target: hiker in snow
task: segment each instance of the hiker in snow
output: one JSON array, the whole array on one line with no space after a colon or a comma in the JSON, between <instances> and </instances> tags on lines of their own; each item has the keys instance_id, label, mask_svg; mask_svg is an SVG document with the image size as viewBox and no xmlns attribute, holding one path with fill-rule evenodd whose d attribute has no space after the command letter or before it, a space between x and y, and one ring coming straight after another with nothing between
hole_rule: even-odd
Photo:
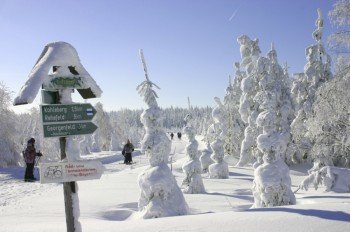
<instances>
[{"instance_id":1,"label":"hiker in snow","mask_svg":"<svg viewBox=\"0 0 350 232\"><path fill-rule=\"evenodd\" d=\"M35 140L36 139L32 138L28 140L26 149L23 153L24 158L26 163L26 167L24 180L27 182L30 181L35 181L36 179L33 172L34 172L35 158L37 156L42 156L42 155L39 150L38 154L35 149Z\"/></svg>"},{"instance_id":2,"label":"hiker in snow","mask_svg":"<svg viewBox=\"0 0 350 232\"><path fill-rule=\"evenodd\" d=\"M182 132L179 132L177 133L178 139L181 139L182 134L180 133Z\"/></svg>"},{"instance_id":3,"label":"hiker in snow","mask_svg":"<svg viewBox=\"0 0 350 232\"><path fill-rule=\"evenodd\" d=\"M174 136L174 135L172 131L170 135L171 139L172 141Z\"/></svg>"},{"instance_id":4,"label":"hiker in snow","mask_svg":"<svg viewBox=\"0 0 350 232\"><path fill-rule=\"evenodd\" d=\"M131 143L129 139L128 139L126 144L124 146L122 153L124 157L124 164L131 164L132 162L132 152L134 151L134 147L132 143Z\"/></svg>"}]
</instances>

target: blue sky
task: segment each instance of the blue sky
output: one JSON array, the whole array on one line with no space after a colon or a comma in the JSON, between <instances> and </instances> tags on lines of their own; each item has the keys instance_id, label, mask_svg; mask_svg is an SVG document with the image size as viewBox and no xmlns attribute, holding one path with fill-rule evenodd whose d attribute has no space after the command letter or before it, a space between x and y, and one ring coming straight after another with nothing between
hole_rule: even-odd
<instances>
[{"instance_id":1,"label":"blue sky","mask_svg":"<svg viewBox=\"0 0 350 232\"><path fill-rule=\"evenodd\" d=\"M328 12L332 7L333 1L320 0L173 0L60 0L0 0L0 81L4 82L16 95L23 84L45 45L55 41L64 41L73 45L77 50L83 64L104 91L102 98L98 99L109 110L124 108L140 108L146 106L136 92L136 86L145 79L138 53L139 48L143 48L149 71L150 79L162 88L158 92L161 107L174 106L187 107L187 95L191 100L192 104L201 106L214 105L213 96L223 97L228 83L228 75L234 74L233 63L240 60L239 47L235 39L244 33L252 38L259 38L262 54L266 54L270 47L270 43L274 41L280 63L287 61L290 67L290 73L302 72L305 64L305 48L314 42L311 35L315 28L315 21L317 17L317 7L323 11L325 21L324 42L332 29L327 16ZM83 102L82 98L74 100ZM35 102L39 103L40 95Z\"/></svg>"}]
</instances>

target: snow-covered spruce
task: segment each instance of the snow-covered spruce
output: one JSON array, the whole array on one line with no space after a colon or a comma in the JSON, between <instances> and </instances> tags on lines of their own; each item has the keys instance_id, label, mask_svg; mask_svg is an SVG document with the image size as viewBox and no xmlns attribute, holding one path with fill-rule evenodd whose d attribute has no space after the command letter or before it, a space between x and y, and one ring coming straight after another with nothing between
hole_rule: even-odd
<instances>
[{"instance_id":1,"label":"snow-covered spruce","mask_svg":"<svg viewBox=\"0 0 350 232\"><path fill-rule=\"evenodd\" d=\"M240 65L238 62L234 64L236 69L235 77L232 84L229 76L229 85L226 90L226 94L224 98L224 105L226 108L228 113L227 128L227 134L225 138L225 154L236 157L240 157L241 146L244 136L245 123L243 122L239 113L240 97L241 99L242 92L240 88L242 80L246 74L240 70Z\"/></svg>"},{"instance_id":2,"label":"snow-covered spruce","mask_svg":"<svg viewBox=\"0 0 350 232\"><path fill-rule=\"evenodd\" d=\"M110 148L109 150L112 151L117 151L121 150L120 142L115 131L112 131L111 135Z\"/></svg>"},{"instance_id":3,"label":"snow-covered spruce","mask_svg":"<svg viewBox=\"0 0 350 232\"><path fill-rule=\"evenodd\" d=\"M92 136L93 138L91 150L91 152L101 152L100 137L100 131L98 128L93 134Z\"/></svg>"},{"instance_id":4,"label":"snow-covered spruce","mask_svg":"<svg viewBox=\"0 0 350 232\"><path fill-rule=\"evenodd\" d=\"M283 72L277 61L277 55L273 45L271 50L268 54L268 58L262 57L258 59L258 70L261 89L255 97L263 111L259 115L257 119L257 125L263 129L263 133L258 136L257 140L258 148L263 154L263 164L255 164L254 179L252 188L254 199L254 208L278 206L295 204L296 200L291 188L291 181L288 167L284 161L284 155L286 151L285 135L280 130L282 121L281 118L283 109L281 104L282 100L281 76Z\"/></svg>"},{"instance_id":5,"label":"snow-covered spruce","mask_svg":"<svg viewBox=\"0 0 350 232\"><path fill-rule=\"evenodd\" d=\"M292 89L291 91L296 103L296 117L291 124L291 128L293 139L293 143L290 147L293 156L292 157L293 162L299 163L310 154L310 151L314 143L314 138L310 137L309 130L305 124L306 120L314 116L313 110L312 110L315 99L315 93L320 86L332 78L332 74L330 69L331 63L331 57L326 53L322 43L323 23L322 12L318 8L318 18L316 21L317 29L312 33L313 37L317 43L306 48L306 54L307 62L304 68L304 74L297 74L297 78L293 83Z\"/></svg>"},{"instance_id":6,"label":"snow-covered spruce","mask_svg":"<svg viewBox=\"0 0 350 232\"><path fill-rule=\"evenodd\" d=\"M20 128L15 125L17 120L13 120L14 117L16 117L15 113L10 110L9 107L11 99L11 93L5 85L1 81L0 83L0 142L0 168L5 168L9 166L16 166L20 165L21 157L19 153L21 149L20 138L18 138L18 134L20 134ZM23 139L26 143L26 138Z\"/></svg>"},{"instance_id":7,"label":"snow-covered spruce","mask_svg":"<svg viewBox=\"0 0 350 232\"><path fill-rule=\"evenodd\" d=\"M171 145L170 141L161 127L161 120L162 112L156 100L157 96L156 92L153 90L153 86L157 87L154 83L149 80L148 76L147 69L142 50L140 50L141 59L145 73L146 80L140 84L137 88L140 95L144 100L148 107L141 115L141 121L145 127L145 135L142 141L142 150L149 158L150 166L143 172L139 176L138 181L141 191L141 195L138 204L140 214L142 218L154 218L189 214L188 213L189 209L182 193L178 185L167 164L171 148Z\"/></svg>"},{"instance_id":8,"label":"snow-covered spruce","mask_svg":"<svg viewBox=\"0 0 350 232\"><path fill-rule=\"evenodd\" d=\"M256 119L259 113L259 107L257 103L254 99L256 94L259 89L258 81L256 73L256 63L260 56L261 51L258 45L258 39L252 40L246 35L241 35L237 40L240 45L240 50L242 59L241 64L242 68L246 68L246 75L242 80L241 85L242 95L240 99L239 113L241 114L241 118L247 125L244 131L244 138L242 142L240 154L240 159L237 165L239 167L247 165L248 163L252 161L254 157L260 157L259 152L256 145L256 139L260 132L256 124Z\"/></svg>"},{"instance_id":9,"label":"snow-covered spruce","mask_svg":"<svg viewBox=\"0 0 350 232\"><path fill-rule=\"evenodd\" d=\"M218 97L213 98L217 104L217 106L213 109L212 116L214 123L212 127L214 129L216 138L210 145L213 151L213 153L211 157L215 162L208 167L209 173L210 178L217 179L225 179L229 177L229 174L228 165L224 160L224 144L222 139L225 135L225 129L227 128L224 128L222 122L223 122L225 117L225 113L226 113L223 105Z\"/></svg>"},{"instance_id":10,"label":"snow-covered spruce","mask_svg":"<svg viewBox=\"0 0 350 232\"><path fill-rule=\"evenodd\" d=\"M189 159L183 164L182 168L185 174L185 178L182 182L183 192L185 193L192 194L205 193L205 189L203 183L201 175L202 170L201 168L201 164L198 158L198 143L195 137L194 129L191 123L193 119L189 113L185 118L187 124L183 131L188 137L189 143L186 147L186 153Z\"/></svg>"},{"instance_id":11,"label":"snow-covered spruce","mask_svg":"<svg viewBox=\"0 0 350 232\"><path fill-rule=\"evenodd\" d=\"M80 139L80 147L81 155L86 155L91 153L91 149L92 139L91 135L85 135L81 141Z\"/></svg>"},{"instance_id":12,"label":"snow-covered spruce","mask_svg":"<svg viewBox=\"0 0 350 232\"><path fill-rule=\"evenodd\" d=\"M314 185L312 186L317 190L319 185L323 185L326 187L326 191L332 191L342 193L349 193L350 191L350 170L346 168L341 168L330 166L326 166L316 171L311 173L308 177L305 178L299 186L300 189L303 189L307 191L310 185Z\"/></svg>"},{"instance_id":13,"label":"snow-covered spruce","mask_svg":"<svg viewBox=\"0 0 350 232\"><path fill-rule=\"evenodd\" d=\"M213 152L210 146L210 144L208 140L207 142L207 146L203 151L202 149L201 155L199 159L201 163L202 172L205 173L209 172L208 171L208 167L214 162L211 158L211 156Z\"/></svg>"}]
</instances>

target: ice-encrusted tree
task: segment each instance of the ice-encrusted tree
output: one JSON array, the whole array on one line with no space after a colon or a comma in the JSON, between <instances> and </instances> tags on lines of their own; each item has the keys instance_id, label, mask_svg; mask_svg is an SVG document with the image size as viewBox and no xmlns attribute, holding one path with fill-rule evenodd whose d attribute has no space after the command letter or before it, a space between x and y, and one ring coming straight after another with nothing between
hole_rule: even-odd
<instances>
[{"instance_id":1,"label":"ice-encrusted tree","mask_svg":"<svg viewBox=\"0 0 350 232\"><path fill-rule=\"evenodd\" d=\"M153 87L160 88L148 79L147 69L142 50L140 50L141 59L145 73L146 80L141 83L137 88L138 92L148 106L141 115L141 121L145 127L145 135L142 141L141 149L149 158L150 166L139 175L138 181L141 191L141 195L138 204L140 214L142 218L154 218L170 216L183 215L187 215L189 210L182 193L172 173L167 164L171 148L171 143L161 126L162 111L159 107L156 99L157 95L153 88Z\"/></svg>"},{"instance_id":2,"label":"ice-encrusted tree","mask_svg":"<svg viewBox=\"0 0 350 232\"><path fill-rule=\"evenodd\" d=\"M246 73L240 70L240 65L238 62L234 64L236 68L235 77L232 84L230 76L229 78L229 85L226 90L226 94L224 98L224 105L226 108L228 113L227 128L227 135L225 141L225 154L233 156L238 157L240 156L241 146L244 136L245 123L243 122L239 113L240 99L242 94L241 85L242 80Z\"/></svg>"},{"instance_id":3,"label":"ice-encrusted tree","mask_svg":"<svg viewBox=\"0 0 350 232\"><path fill-rule=\"evenodd\" d=\"M289 174L289 169L284 160L287 145L284 133L281 129L283 121L281 116L284 114L282 90L282 82L281 75L284 75L282 70L277 61L277 54L272 45L272 50L268 53L268 58L262 57L258 60L259 84L261 88L256 97L262 111L258 116L256 121L258 126L263 128L263 132L257 137L257 146L263 155L263 163L256 167L254 174L254 179L252 188L254 199L254 208L278 206L295 204L295 197L291 189L291 180Z\"/></svg>"},{"instance_id":4,"label":"ice-encrusted tree","mask_svg":"<svg viewBox=\"0 0 350 232\"><path fill-rule=\"evenodd\" d=\"M209 177L215 179L225 179L229 177L228 164L224 160L224 144L223 139L226 135L226 129L223 123L222 123L225 119L227 113L223 105L218 97L215 97L214 99L217 105L212 112L212 117L214 121L212 127L214 131L215 135L215 139L210 145L213 151L211 157L215 162L208 167L209 173Z\"/></svg>"},{"instance_id":5,"label":"ice-encrusted tree","mask_svg":"<svg viewBox=\"0 0 350 232\"><path fill-rule=\"evenodd\" d=\"M246 70L246 75L242 80L241 85L242 95L240 99L240 103L239 112L241 114L241 118L246 125L244 132L244 138L241 145L240 158L239 162L237 164L238 167L244 166L251 162L254 157L259 157L259 152L256 143L256 139L260 132L256 124L256 119L259 113L259 104L253 99L259 90L258 79L256 71L256 64L260 56L261 51L258 45L258 39L252 40L246 35L241 35L237 40L240 45L240 50L242 59L241 63L241 67Z\"/></svg>"},{"instance_id":6,"label":"ice-encrusted tree","mask_svg":"<svg viewBox=\"0 0 350 232\"><path fill-rule=\"evenodd\" d=\"M118 137L116 132L113 130L111 133L110 149L108 150L113 151L117 151L121 150L121 146L120 145L121 143Z\"/></svg>"},{"instance_id":7,"label":"ice-encrusted tree","mask_svg":"<svg viewBox=\"0 0 350 232\"><path fill-rule=\"evenodd\" d=\"M334 70L336 74L343 75L349 72L350 64L350 29L349 31L350 25L350 0L339 0L335 2L332 10L330 10L328 14L329 18L332 23L336 28L334 32L328 37L329 47L333 54L334 66Z\"/></svg>"},{"instance_id":8,"label":"ice-encrusted tree","mask_svg":"<svg viewBox=\"0 0 350 232\"><path fill-rule=\"evenodd\" d=\"M210 143L207 139L207 145L205 149L203 151L202 149L201 155L199 159L201 163L202 171L203 173L207 173L208 171L208 167L214 162L211 158L211 156L213 152L210 146Z\"/></svg>"},{"instance_id":9,"label":"ice-encrusted tree","mask_svg":"<svg viewBox=\"0 0 350 232\"><path fill-rule=\"evenodd\" d=\"M315 99L315 93L320 86L332 78L331 67L331 58L325 51L322 41L323 25L323 20L321 11L318 8L318 18L316 22L317 29L312 33L313 37L316 41L316 43L306 48L306 52L307 62L304 68L304 74L299 74L297 79L293 82L292 91L293 96L296 98L296 116L291 125L292 138L293 144L288 148L292 150L292 161L299 164L309 154L314 142L310 137L305 122L314 115L313 110L313 106Z\"/></svg>"},{"instance_id":10,"label":"ice-encrusted tree","mask_svg":"<svg viewBox=\"0 0 350 232\"><path fill-rule=\"evenodd\" d=\"M307 191L311 184L317 190L319 186L320 185L324 185L326 187L326 191L331 191L343 193L349 193L350 191L350 170L346 168L341 168L330 166L324 166L318 170L313 172L307 177L303 180L299 186L299 189L303 189Z\"/></svg>"},{"instance_id":11,"label":"ice-encrusted tree","mask_svg":"<svg viewBox=\"0 0 350 232\"><path fill-rule=\"evenodd\" d=\"M15 121L16 115L9 108L10 103L11 99L11 93L7 87L0 81L0 148L1 146L0 153L0 168L11 166L17 166L20 164L21 158L19 153L21 149L20 143L18 135L20 131L16 128L16 119Z\"/></svg>"},{"instance_id":12,"label":"ice-encrusted tree","mask_svg":"<svg viewBox=\"0 0 350 232\"><path fill-rule=\"evenodd\" d=\"M318 170L324 166L331 166L350 167L350 120L349 116L350 108L349 104L350 94L349 90L350 88L349 75L341 76L337 76L318 89L316 93L316 100L313 105L314 114L313 117L309 118L306 124L309 129L309 134L312 139L313 137L314 144L310 152L312 160L314 158L314 166L310 171Z\"/></svg>"},{"instance_id":13,"label":"ice-encrusted tree","mask_svg":"<svg viewBox=\"0 0 350 232\"><path fill-rule=\"evenodd\" d=\"M94 106L97 112L94 118L94 121L98 127L98 131L97 134L99 134L93 137L96 139L96 146L99 146L99 149L97 147L96 149L105 151L109 150L111 139L111 125L110 118L107 112L106 113L104 109L102 103L98 102Z\"/></svg>"},{"instance_id":14,"label":"ice-encrusted tree","mask_svg":"<svg viewBox=\"0 0 350 232\"><path fill-rule=\"evenodd\" d=\"M187 124L182 133L186 134L189 141L189 143L186 147L186 155L188 156L188 160L183 164L182 168L185 174L185 178L182 182L183 191L184 193L193 194L205 193L205 189L203 183L201 174L202 170L201 167L201 163L198 158L198 143L195 137L195 132L194 128L192 124L193 120L193 116L189 113L184 119Z\"/></svg>"}]
</instances>

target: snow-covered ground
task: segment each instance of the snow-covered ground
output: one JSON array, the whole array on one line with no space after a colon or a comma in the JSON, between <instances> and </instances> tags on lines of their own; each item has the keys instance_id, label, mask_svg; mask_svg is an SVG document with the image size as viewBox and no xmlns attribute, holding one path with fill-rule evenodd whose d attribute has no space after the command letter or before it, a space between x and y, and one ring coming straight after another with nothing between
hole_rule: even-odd
<instances>
[{"instance_id":1,"label":"snow-covered ground","mask_svg":"<svg viewBox=\"0 0 350 232\"><path fill-rule=\"evenodd\" d=\"M258 209L250 209L253 203L251 188L253 179L253 169L229 167L229 179L209 179L207 173L202 175L207 194L185 194L185 198L190 208L191 215L165 218L143 220L135 218L140 190L137 184L137 178L139 173L147 167L148 159L138 152L133 158L136 163L130 166L122 165L122 155L118 152L103 152L94 154L86 158L98 158L104 164L105 170L101 180L79 181L80 217L83 231L246 231L350 231L350 193L342 194L330 192L324 192L324 187L316 191L311 189L307 192L299 190L296 195L297 204L292 206ZM22 181L24 168L9 168L0 170L0 231L66 231L62 184L53 184L27 183ZM184 177L181 167L185 160L185 147L187 143L186 137L181 140L174 138L172 145L172 151L177 150L173 158L172 171L179 185ZM291 166L292 189L295 190L307 173L308 165ZM203 142L199 141L199 149L205 149Z\"/></svg>"}]
</instances>

